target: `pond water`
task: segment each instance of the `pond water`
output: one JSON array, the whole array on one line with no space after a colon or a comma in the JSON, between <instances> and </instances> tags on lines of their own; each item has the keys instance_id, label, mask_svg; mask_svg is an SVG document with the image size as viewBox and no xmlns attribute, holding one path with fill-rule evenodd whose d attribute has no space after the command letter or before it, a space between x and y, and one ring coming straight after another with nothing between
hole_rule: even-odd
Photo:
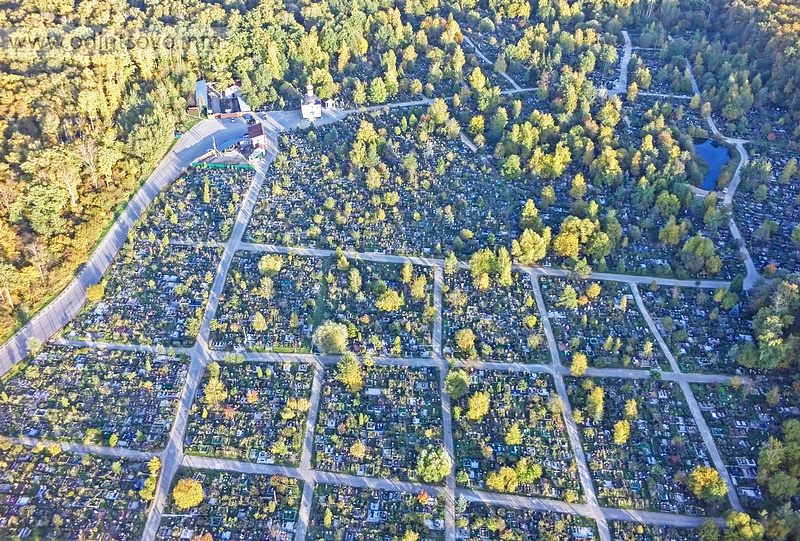
<instances>
[{"instance_id":1,"label":"pond water","mask_svg":"<svg viewBox=\"0 0 800 541\"><path fill-rule=\"evenodd\" d=\"M694 139L694 147L697 154L705 163L709 165L709 169L700 187L701 189L711 191L716 189L716 182L724 166L730 161L731 157L729 150L724 146L710 139Z\"/></svg>"}]
</instances>

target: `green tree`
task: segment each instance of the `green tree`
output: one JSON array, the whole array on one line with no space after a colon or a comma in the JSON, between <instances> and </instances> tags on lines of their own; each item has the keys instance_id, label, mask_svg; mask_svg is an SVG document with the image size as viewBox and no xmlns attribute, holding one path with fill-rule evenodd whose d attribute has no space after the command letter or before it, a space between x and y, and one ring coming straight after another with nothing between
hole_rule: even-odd
<instances>
[{"instance_id":1,"label":"green tree","mask_svg":"<svg viewBox=\"0 0 800 541\"><path fill-rule=\"evenodd\" d=\"M388 91L385 83L383 79L378 76L371 81L369 88L369 101L374 104L378 104L386 102L388 97Z\"/></svg>"},{"instance_id":2,"label":"green tree","mask_svg":"<svg viewBox=\"0 0 800 541\"><path fill-rule=\"evenodd\" d=\"M444 448L430 445L421 450L418 455L416 471L425 483L439 483L452 471L452 459Z\"/></svg>"},{"instance_id":3,"label":"green tree","mask_svg":"<svg viewBox=\"0 0 800 541\"><path fill-rule=\"evenodd\" d=\"M335 373L336 380L343 384L352 393L359 392L363 387L363 377L362 366L354 354L348 352L342 355L336 366Z\"/></svg>"},{"instance_id":4,"label":"green tree","mask_svg":"<svg viewBox=\"0 0 800 541\"><path fill-rule=\"evenodd\" d=\"M602 420L604 409L604 397L605 393L603 387L595 386L589 393L588 398L587 396L586 411L587 415L597 422Z\"/></svg>"},{"instance_id":5,"label":"green tree","mask_svg":"<svg viewBox=\"0 0 800 541\"><path fill-rule=\"evenodd\" d=\"M450 370L445 379L445 391L452 399L456 400L462 397L468 392L470 383L469 376L466 371L459 369L454 370Z\"/></svg>"},{"instance_id":6,"label":"green tree","mask_svg":"<svg viewBox=\"0 0 800 541\"><path fill-rule=\"evenodd\" d=\"M347 326L341 323L337 323L330 321L326 321L315 330L312 339L313 343L326 354L332 354L341 353L346 350L349 338L348 333Z\"/></svg>"}]
</instances>

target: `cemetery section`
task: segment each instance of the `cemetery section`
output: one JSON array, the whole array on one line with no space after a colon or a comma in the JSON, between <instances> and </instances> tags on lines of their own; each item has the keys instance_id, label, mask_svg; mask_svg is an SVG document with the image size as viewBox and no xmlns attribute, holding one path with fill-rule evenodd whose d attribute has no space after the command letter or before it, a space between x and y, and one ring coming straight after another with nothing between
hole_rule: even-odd
<instances>
[{"instance_id":1,"label":"cemetery section","mask_svg":"<svg viewBox=\"0 0 800 541\"><path fill-rule=\"evenodd\" d=\"M0 431L7 436L20 436L149 451L162 450L166 445L186 378L188 359L185 355L146 353L47 345L40 353L5 376L0 384Z\"/></svg>"},{"instance_id":2,"label":"cemetery section","mask_svg":"<svg viewBox=\"0 0 800 541\"><path fill-rule=\"evenodd\" d=\"M444 354L460 358L476 358L487 361L498 361L540 363L549 362L549 353L543 331L541 320L534 298L530 278L526 273L511 272L511 284L490 283L489 277L474 276L468 270L460 270L451 274L445 273L443 311Z\"/></svg>"},{"instance_id":3,"label":"cemetery section","mask_svg":"<svg viewBox=\"0 0 800 541\"><path fill-rule=\"evenodd\" d=\"M472 370L469 374L469 388L453 405L455 454L458 485L469 488L557 499L573 503L584 500L579 484L576 462L570 446L562 414L563 404L555 391L552 376L541 373Z\"/></svg>"},{"instance_id":4,"label":"cemetery section","mask_svg":"<svg viewBox=\"0 0 800 541\"><path fill-rule=\"evenodd\" d=\"M331 541L346 539L350 541L367 541L387 539L409 539L408 532L419 535L412 539L423 539L431 541L444 541L444 498L428 494L421 490L415 493L377 490L339 485L316 484L314 494L308 539Z\"/></svg>"},{"instance_id":5,"label":"cemetery section","mask_svg":"<svg viewBox=\"0 0 800 541\"><path fill-rule=\"evenodd\" d=\"M648 326L637 307L629 285L624 283L604 281L578 281L555 277L542 277L541 282L542 292L562 361L572 359L575 354L582 353L587 355L589 366L602 367L665 368L667 363Z\"/></svg>"},{"instance_id":6,"label":"cemetery section","mask_svg":"<svg viewBox=\"0 0 800 541\"><path fill-rule=\"evenodd\" d=\"M135 231L117 256L99 287L98 299L89 298L89 305L63 330L66 338L139 344L188 347L194 343L204 314L209 292L222 250L212 247L176 245L139 238Z\"/></svg>"},{"instance_id":7,"label":"cemetery section","mask_svg":"<svg viewBox=\"0 0 800 541\"><path fill-rule=\"evenodd\" d=\"M302 257L290 253L286 255L239 251L234 256L216 314L211 322L210 343L213 349L226 350L245 348L252 351L309 352L311 347L311 332L324 308L324 295L323 280L327 259Z\"/></svg>"},{"instance_id":8,"label":"cemetery section","mask_svg":"<svg viewBox=\"0 0 800 541\"><path fill-rule=\"evenodd\" d=\"M419 480L416 470L419 452L428 445L441 444L443 433L438 369L429 367L390 366L382 365L367 366L363 366L363 390L354 390L337 381L334 368L326 369L314 442L314 463L316 469L362 476L404 480Z\"/></svg>"},{"instance_id":9,"label":"cemetery section","mask_svg":"<svg viewBox=\"0 0 800 541\"><path fill-rule=\"evenodd\" d=\"M298 465L311 394L314 365L306 363L248 363L240 364L211 362L207 370L201 388L190 411L185 441L186 453L248 461L262 464Z\"/></svg>"}]
</instances>

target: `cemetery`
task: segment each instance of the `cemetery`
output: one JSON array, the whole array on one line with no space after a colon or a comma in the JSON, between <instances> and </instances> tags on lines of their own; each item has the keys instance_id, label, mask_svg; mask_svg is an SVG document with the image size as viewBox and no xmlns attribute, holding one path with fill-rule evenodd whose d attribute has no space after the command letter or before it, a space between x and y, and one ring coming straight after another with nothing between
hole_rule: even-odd
<instances>
[{"instance_id":1,"label":"cemetery","mask_svg":"<svg viewBox=\"0 0 800 541\"><path fill-rule=\"evenodd\" d=\"M800 272L800 260L798 248L800 244L800 207L797 203L797 195L800 188L800 176L797 172L797 153L787 152L776 146L763 144L746 145L750 160L742 169L741 182L734 198L734 210L736 221L756 268L760 271L765 270L768 276L779 270L794 273Z\"/></svg>"},{"instance_id":2,"label":"cemetery","mask_svg":"<svg viewBox=\"0 0 800 541\"><path fill-rule=\"evenodd\" d=\"M433 304L434 274L433 268L419 265L382 263L337 257L330 265L327 275L327 295L325 301L324 319L347 325L353 348L358 353L368 352L377 356L412 357L430 357L432 345L432 327L435 311Z\"/></svg>"},{"instance_id":3,"label":"cemetery","mask_svg":"<svg viewBox=\"0 0 800 541\"><path fill-rule=\"evenodd\" d=\"M586 354L590 366L604 367L664 368L668 364L638 309L628 284L605 281L579 281L550 276L541 278L541 289L563 364L577 353Z\"/></svg>"},{"instance_id":4,"label":"cemetery","mask_svg":"<svg viewBox=\"0 0 800 541\"><path fill-rule=\"evenodd\" d=\"M4 377L0 385L0 429L5 436L23 436L96 445L114 446L145 451L162 450L166 444L186 378L188 357L171 354L155 354L47 345L42 351Z\"/></svg>"},{"instance_id":5,"label":"cemetery","mask_svg":"<svg viewBox=\"0 0 800 541\"><path fill-rule=\"evenodd\" d=\"M460 270L451 274L445 273L443 293L443 318L444 354L460 358L477 358L488 361L549 363L549 352L542 328L541 317L537 309L529 276L525 273L511 272L511 285L503 286L497 283L482 283L467 270Z\"/></svg>"},{"instance_id":6,"label":"cemetery","mask_svg":"<svg viewBox=\"0 0 800 541\"><path fill-rule=\"evenodd\" d=\"M315 488L307 538L322 541L331 541L343 539L349 541L367 541L393 539L409 539L407 532L419 534L412 539L431 541L444 541L444 499L422 491L415 493L376 490L338 485L317 484Z\"/></svg>"},{"instance_id":7,"label":"cemetery","mask_svg":"<svg viewBox=\"0 0 800 541\"><path fill-rule=\"evenodd\" d=\"M293 254L286 255L239 251L234 256L216 314L211 323L210 343L214 349L230 350L238 346L253 351L298 352L310 352L311 331L316 322L314 317L321 313L324 305L322 284L326 259L301 257Z\"/></svg>"},{"instance_id":8,"label":"cemetery","mask_svg":"<svg viewBox=\"0 0 800 541\"><path fill-rule=\"evenodd\" d=\"M416 471L418 452L429 445L442 445L442 429L441 400L438 369L430 367L372 365L368 362L362 366L363 388L359 390L348 388L336 380L333 367L326 369L314 442L314 469L371 477L380 477L390 479L419 481Z\"/></svg>"},{"instance_id":9,"label":"cemetery","mask_svg":"<svg viewBox=\"0 0 800 541\"><path fill-rule=\"evenodd\" d=\"M640 291L647 309L683 372L695 372L736 373L740 368L736 358L737 346L753 340L751 327L745 315L746 307L737 294L723 288L717 291L652 285L648 288L641 287Z\"/></svg>"},{"instance_id":10,"label":"cemetery","mask_svg":"<svg viewBox=\"0 0 800 541\"><path fill-rule=\"evenodd\" d=\"M146 520L147 504L138 493L143 487L147 474L146 464L136 461L84 454L65 453L55 444L47 449L41 444L31 450L0 439L0 462L4 465L0 483L0 538L9 539L137 539Z\"/></svg>"},{"instance_id":11,"label":"cemetery","mask_svg":"<svg viewBox=\"0 0 800 541\"><path fill-rule=\"evenodd\" d=\"M453 403L453 413L457 479L459 485L481 490L489 490L565 500L570 503L583 501L584 496L579 487L577 468L566 431L562 415L563 405L555 391L552 377L543 373L536 374L475 370L469 373L470 386L467 392Z\"/></svg>"},{"instance_id":12,"label":"cemetery","mask_svg":"<svg viewBox=\"0 0 800 541\"><path fill-rule=\"evenodd\" d=\"M590 540L596 538L596 529L593 520L580 516L549 512L540 512L527 509L513 509L477 503L470 503L463 499L456 499L457 539L471 539L494 540L517 539L521 541L567 541Z\"/></svg>"},{"instance_id":13,"label":"cemetery","mask_svg":"<svg viewBox=\"0 0 800 541\"><path fill-rule=\"evenodd\" d=\"M404 255L442 254L452 249L458 254L468 254L480 247L508 241L508 229L504 219L505 197L504 184L498 175L484 171L456 140L438 134L448 126L434 122L424 108L407 108L399 112L351 115L337 124L281 135L280 153L269 172L245 236L247 240L258 243L325 248L348 248L363 252L379 251ZM436 114L435 120L446 124L448 114Z\"/></svg>"},{"instance_id":14,"label":"cemetery","mask_svg":"<svg viewBox=\"0 0 800 541\"><path fill-rule=\"evenodd\" d=\"M743 505L751 509L758 510L765 508L771 501L769 493L760 486L758 462L762 446L772 437L781 438L783 422L800 418L800 409L795 387L787 380L758 377L751 382L742 383L737 381L732 385L702 384L691 384L704 418L708 424L718 448L732 477Z\"/></svg>"},{"instance_id":15,"label":"cemetery","mask_svg":"<svg viewBox=\"0 0 800 541\"><path fill-rule=\"evenodd\" d=\"M175 477L173 488L188 479L198 482L202 489L201 503L187 507L177 504L173 491L168 499L156 537L159 540L188 539L199 538L209 533L214 540L268 539L280 541L294 539L303 481L278 475L251 475L218 471L181 469Z\"/></svg>"},{"instance_id":16,"label":"cemetery","mask_svg":"<svg viewBox=\"0 0 800 541\"><path fill-rule=\"evenodd\" d=\"M89 305L64 329L66 338L150 345L161 344L165 346L190 347L194 342L204 315L208 293L223 249L210 247L173 245L155 240L154 235L152 240L136 238L125 243L101 283L100 298L95 301L90 298Z\"/></svg>"},{"instance_id":17,"label":"cemetery","mask_svg":"<svg viewBox=\"0 0 800 541\"><path fill-rule=\"evenodd\" d=\"M616 541L700 541L701 539L697 529L685 528L680 528L669 526L652 525L618 521L610 521L609 525L612 534L612 538Z\"/></svg>"},{"instance_id":18,"label":"cemetery","mask_svg":"<svg viewBox=\"0 0 800 541\"><path fill-rule=\"evenodd\" d=\"M185 441L186 453L249 461L262 464L298 465L305 430L314 369L309 363L219 364L213 362L209 365L190 412Z\"/></svg>"},{"instance_id":19,"label":"cemetery","mask_svg":"<svg viewBox=\"0 0 800 541\"><path fill-rule=\"evenodd\" d=\"M255 174L253 168L229 167L210 167L200 164L189 169L185 174L174 181L158 195L150 206L147 213L140 219L138 226L142 235L153 235L160 241L167 238L170 242L225 241L231 233L241 201Z\"/></svg>"},{"instance_id":20,"label":"cemetery","mask_svg":"<svg viewBox=\"0 0 800 541\"><path fill-rule=\"evenodd\" d=\"M566 382L575 418L579 425L588 464L596 485L599 505L694 515L703 515L714 506L710 503L696 498L688 488L688 476L696 466L710 463L707 451L683 395L676 383L656 380L621 380L615 379L567 378Z\"/></svg>"}]
</instances>

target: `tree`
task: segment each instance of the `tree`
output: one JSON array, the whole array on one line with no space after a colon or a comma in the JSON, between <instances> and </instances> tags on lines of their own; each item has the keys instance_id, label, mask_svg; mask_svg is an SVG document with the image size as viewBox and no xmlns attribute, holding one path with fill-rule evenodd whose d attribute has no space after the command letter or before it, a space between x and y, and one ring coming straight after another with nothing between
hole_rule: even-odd
<instances>
[{"instance_id":1,"label":"tree","mask_svg":"<svg viewBox=\"0 0 800 541\"><path fill-rule=\"evenodd\" d=\"M413 280L411 290L411 294L412 298L419 300L425 298L425 292L427 284L427 279L425 275L421 275Z\"/></svg>"},{"instance_id":2,"label":"tree","mask_svg":"<svg viewBox=\"0 0 800 541\"><path fill-rule=\"evenodd\" d=\"M579 240L578 236L571 232L563 231L557 235L553 241L553 248L558 255L571 258L577 258L579 251Z\"/></svg>"},{"instance_id":3,"label":"tree","mask_svg":"<svg viewBox=\"0 0 800 541\"><path fill-rule=\"evenodd\" d=\"M362 440L357 440L350 448L350 453L354 458L359 459L363 459L366 453L366 446L360 441Z\"/></svg>"},{"instance_id":4,"label":"tree","mask_svg":"<svg viewBox=\"0 0 800 541\"><path fill-rule=\"evenodd\" d=\"M348 339L348 333L347 326L341 323L337 323L330 321L326 321L315 330L312 338L313 344L327 354L336 354L344 352L347 347Z\"/></svg>"},{"instance_id":5,"label":"tree","mask_svg":"<svg viewBox=\"0 0 800 541\"><path fill-rule=\"evenodd\" d=\"M281 269L283 265L283 257L276 254L268 254L263 256L262 256L258 263L258 270L262 275L271 277L277 274Z\"/></svg>"},{"instance_id":6,"label":"tree","mask_svg":"<svg viewBox=\"0 0 800 541\"><path fill-rule=\"evenodd\" d=\"M586 409L587 415L597 422L602 420L604 408L604 388L596 385L589 393L587 398Z\"/></svg>"},{"instance_id":7,"label":"tree","mask_svg":"<svg viewBox=\"0 0 800 541\"><path fill-rule=\"evenodd\" d=\"M104 283L102 280L98 283L88 287L86 293L87 301L93 304L97 303L103 298L104 292Z\"/></svg>"},{"instance_id":8,"label":"tree","mask_svg":"<svg viewBox=\"0 0 800 541\"><path fill-rule=\"evenodd\" d=\"M721 499L727 495L727 486L724 480L720 477L719 473L715 468L706 466L697 466L691 473L689 477L688 484L689 489L699 498L712 501Z\"/></svg>"},{"instance_id":9,"label":"tree","mask_svg":"<svg viewBox=\"0 0 800 541\"><path fill-rule=\"evenodd\" d=\"M570 368L571 374L577 377L585 375L586 371L588 367L588 360L586 355L582 353L576 353L573 355L572 362Z\"/></svg>"},{"instance_id":10,"label":"tree","mask_svg":"<svg viewBox=\"0 0 800 541\"><path fill-rule=\"evenodd\" d=\"M720 536L720 532L719 527L714 519L706 518L701 524L698 530L699 538L700 536L701 541L719 541Z\"/></svg>"},{"instance_id":11,"label":"tree","mask_svg":"<svg viewBox=\"0 0 800 541\"><path fill-rule=\"evenodd\" d=\"M486 481L487 487L498 492L515 492L519 483L517 472L512 468L505 466L498 471L488 475Z\"/></svg>"},{"instance_id":12,"label":"tree","mask_svg":"<svg viewBox=\"0 0 800 541\"><path fill-rule=\"evenodd\" d=\"M205 387L203 393L204 393L203 400L205 404L211 407L216 407L228 398L228 393L224 384L218 377L211 377Z\"/></svg>"},{"instance_id":13,"label":"tree","mask_svg":"<svg viewBox=\"0 0 800 541\"><path fill-rule=\"evenodd\" d=\"M336 380L343 384L350 392L354 393L360 391L363 387L363 377L361 364L353 353L348 352L343 354L336 366L335 375Z\"/></svg>"},{"instance_id":14,"label":"tree","mask_svg":"<svg viewBox=\"0 0 800 541\"><path fill-rule=\"evenodd\" d=\"M388 91L385 83L382 78L376 77L371 82L369 88L369 101L374 104L384 103L388 97Z\"/></svg>"},{"instance_id":15,"label":"tree","mask_svg":"<svg viewBox=\"0 0 800 541\"><path fill-rule=\"evenodd\" d=\"M602 290L601 286L597 282L592 282L587 286L586 293L587 297L591 300L593 300L599 296Z\"/></svg>"},{"instance_id":16,"label":"tree","mask_svg":"<svg viewBox=\"0 0 800 541\"><path fill-rule=\"evenodd\" d=\"M404 304L404 300L403 296L393 289L387 289L379 298L376 302L376 306L380 311L389 312L393 312L399 310Z\"/></svg>"},{"instance_id":17,"label":"tree","mask_svg":"<svg viewBox=\"0 0 800 541\"><path fill-rule=\"evenodd\" d=\"M419 539L419 534L411 530L406 530L406 531L401 541L418 541Z\"/></svg>"},{"instance_id":18,"label":"tree","mask_svg":"<svg viewBox=\"0 0 800 541\"><path fill-rule=\"evenodd\" d=\"M428 108L428 114L430 117L432 122L437 125L442 125L449 119L449 111L446 102L441 98L436 98Z\"/></svg>"},{"instance_id":19,"label":"tree","mask_svg":"<svg viewBox=\"0 0 800 541\"><path fill-rule=\"evenodd\" d=\"M630 420L634 420L638 418L638 408L637 404L636 399L630 399L626 401L624 409L625 417Z\"/></svg>"},{"instance_id":20,"label":"tree","mask_svg":"<svg viewBox=\"0 0 800 541\"><path fill-rule=\"evenodd\" d=\"M488 392L479 392L474 393L470 398L468 402L468 411L466 415L467 419L478 422L482 420L484 416L488 413L490 404L490 396Z\"/></svg>"},{"instance_id":21,"label":"tree","mask_svg":"<svg viewBox=\"0 0 800 541\"><path fill-rule=\"evenodd\" d=\"M523 440L523 436L518 424L514 423L509 429L505 437L505 441L507 445L521 445Z\"/></svg>"},{"instance_id":22,"label":"tree","mask_svg":"<svg viewBox=\"0 0 800 541\"><path fill-rule=\"evenodd\" d=\"M629 84L626 97L628 102L633 102L636 98L638 94L638 84L634 81Z\"/></svg>"},{"instance_id":23,"label":"tree","mask_svg":"<svg viewBox=\"0 0 800 541\"><path fill-rule=\"evenodd\" d=\"M724 541L761 541L764 537L765 530L763 525L745 513L733 511L726 517L726 524L728 528L725 532L724 537Z\"/></svg>"},{"instance_id":24,"label":"tree","mask_svg":"<svg viewBox=\"0 0 800 541\"><path fill-rule=\"evenodd\" d=\"M268 326L266 321L263 315L260 311L257 311L254 318L253 322L252 327L254 331L262 333L267 330Z\"/></svg>"},{"instance_id":25,"label":"tree","mask_svg":"<svg viewBox=\"0 0 800 541\"><path fill-rule=\"evenodd\" d=\"M324 526L326 529L330 529L332 525L333 514L330 508L326 508L323 521Z\"/></svg>"},{"instance_id":26,"label":"tree","mask_svg":"<svg viewBox=\"0 0 800 541\"><path fill-rule=\"evenodd\" d=\"M470 383L469 376L466 371L459 369L454 370L450 370L445 379L445 391L452 399L456 400L462 397L468 392Z\"/></svg>"},{"instance_id":27,"label":"tree","mask_svg":"<svg viewBox=\"0 0 800 541\"><path fill-rule=\"evenodd\" d=\"M193 479L185 478L178 481L172 493L176 507L183 510L195 507L203 501L204 495L203 488L200 482Z\"/></svg>"},{"instance_id":28,"label":"tree","mask_svg":"<svg viewBox=\"0 0 800 541\"><path fill-rule=\"evenodd\" d=\"M567 285L562 292L557 303L557 306L572 309L578 308L577 293L571 285Z\"/></svg>"},{"instance_id":29,"label":"tree","mask_svg":"<svg viewBox=\"0 0 800 541\"><path fill-rule=\"evenodd\" d=\"M417 461L416 473L427 483L439 483L452 471L452 459L446 450L442 447L438 447L430 445L420 451Z\"/></svg>"},{"instance_id":30,"label":"tree","mask_svg":"<svg viewBox=\"0 0 800 541\"><path fill-rule=\"evenodd\" d=\"M614 440L615 444L620 445L624 445L628 441L630 434L630 423L626 420L621 420L616 422L614 428Z\"/></svg>"},{"instance_id":31,"label":"tree","mask_svg":"<svg viewBox=\"0 0 800 541\"><path fill-rule=\"evenodd\" d=\"M519 240L512 241L512 255L521 263L525 265L535 264L546 256L550 232L549 228L545 228L546 232L541 235L536 232L532 229L524 229Z\"/></svg>"},{"instance_id":32,"label":"tree","mask_svg":"<svg viewBox=\"0 0 800 541\"><path fill-rule=\"evenodd\" d=\"M457 346L464 352L467 353L473 349L476 337L471 329L459 329L455 334L455 338Z\"/></svg>"},{"instance_id":33,"label":"tree","mask_svg":"<svg viewBox=\"0 0 800 541\"><path fill-rule=\"evenodd\" d=\"M508 287L513 284L512 269L512 262L507 249L505 247L501 247L498 251L497 259L498 277L498 284L502 287Z\"/></svg>"}]
</instances>

